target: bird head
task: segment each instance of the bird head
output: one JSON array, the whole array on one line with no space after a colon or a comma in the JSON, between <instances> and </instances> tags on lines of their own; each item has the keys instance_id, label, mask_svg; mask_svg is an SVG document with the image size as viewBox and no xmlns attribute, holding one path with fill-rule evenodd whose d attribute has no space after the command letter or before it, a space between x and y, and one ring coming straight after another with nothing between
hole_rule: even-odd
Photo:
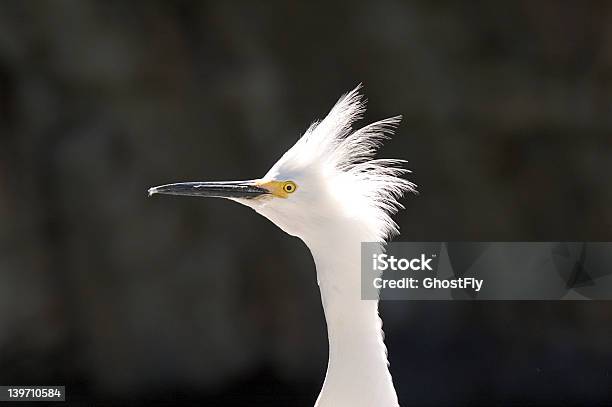
<instances>
[{"instance_id":1,"label":"bird head","mask_svg":"<svg viewBox=\"0 0 612 407\"><path fill-rule=\"evenodd\" d=\"M358 87L342 96L325 118L312 124L303 135L272 167L262 178L246 181L212 182L186 182L163 185L149 189L149 195L163 194L227 198L250 207L273 222L288 234L297 236L307 242L329 232L337 222L352 222L359 225L364 232L363 238L369 241L384 241L389 235L397 232L397 226L389 216L402 207L398 200L406 191L415 192L415 185L401 176L409 171L401 167L403 160L373 159L374 155L384 139L388 138L402 118L394 117L373 123L354 131L352 124L363 116L365 104Z\"/></svg>"}]
</instances>

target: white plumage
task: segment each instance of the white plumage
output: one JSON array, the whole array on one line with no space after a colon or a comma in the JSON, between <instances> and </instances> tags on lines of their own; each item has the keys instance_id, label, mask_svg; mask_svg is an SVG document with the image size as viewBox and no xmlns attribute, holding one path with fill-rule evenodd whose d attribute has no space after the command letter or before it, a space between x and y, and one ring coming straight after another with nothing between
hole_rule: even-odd
<instances>
[{"instance_id":1,"label":"white plumage","mask_svg":"<svg viewBox=\"0 0 612 407\"><path fill-rule=\"evenodd\" d=\"M361 84L353 90L340 98L323 121L313 123L293 147L287 151L269 171L264 178L291 179L295 177L313 178L317 175L324 178L320 183L312 182L319 187L330 186L326 193L337 198L337 202L347 214L362 217L361 221L368 220L371 233L368 240L382 242L390 235L398 232L397 226L390 216L403 207L397 200L407 191L415 191L415 185L400 176L411 171L400 167L406 161L399 159L372 159L384 140L389 138L401 120L401 115L374 122L353 132L352 126L365 113L365 102L359 92Z\"/></svg>"},{"instance_id":2,"label":"white plumage","mask_svg":"<svg viewBox=\"0 0 612 407\"><path fill-rule=\"evenodd\" d=\"M375 122L355 131L351 128L366 110L359 86L339 100L323 121L313 123L292 148L285 153L263 178L251 181L218 183L204 182L171 184L149 189L150 194L157 193L222 197L234 200L252 208L288 233L301 238L310 249L316 264L318 281L327 325L329 344L329 358L327 372L316 407L381 407L398 406L398 401L389 370L378 310L378 301L362 300L360 281L360 242L377 242L382 245L389 236L399 231L391 216L402 206L397 200L408 191L415 192L415 185L400 176L410 171L400 167L404 160L372 159L378 148L400 122L399 116Z\"/></svg>"}]
</instances>

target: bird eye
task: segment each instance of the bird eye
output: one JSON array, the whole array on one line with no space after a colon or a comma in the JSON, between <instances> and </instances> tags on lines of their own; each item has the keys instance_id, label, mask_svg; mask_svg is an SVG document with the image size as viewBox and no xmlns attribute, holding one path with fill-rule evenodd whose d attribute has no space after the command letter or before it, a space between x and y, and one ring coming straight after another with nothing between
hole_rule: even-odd
<instances>
[{"instance_id":1,"label":"bird eye","mask_svg":"<svg viewBox=\"0 0 612 407\"><path fill-rule=\"evenodd\" d=\"M283 186L283 190L287 193L293 193L297 189L297 185L294 182L290 181L286 181Z\"/></svg>"}]
</instances>

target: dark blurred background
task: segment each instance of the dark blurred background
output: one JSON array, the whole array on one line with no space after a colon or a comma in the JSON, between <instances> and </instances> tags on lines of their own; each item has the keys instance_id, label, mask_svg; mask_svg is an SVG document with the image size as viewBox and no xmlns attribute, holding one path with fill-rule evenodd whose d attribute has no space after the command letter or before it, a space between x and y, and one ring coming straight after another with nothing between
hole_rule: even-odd
<instances>
[{"instance_id":1,"label":"dark blurred background","mask_svg":"<svg viewBox=\"0 0 612 407\"><path fill-rule=\"evenodd\" d=\"M396 217L402 229L401 240L612 240L612 2L600 1L406 2L390 0L351 3L156 1L1 1L0 15L0 384L65 384L72 403L276 406L312 406L321 386L327 362L327 339L313 263L306 247L248 209L226 201L146 197L147 187L180 180L245 179L261 176L316 118L322 118L340 95L363 81L370 106L367 121L402 113L404 120L396 137L385 146L380 156L408 159L421 194L403 200L407 208ZM612 302L382 302L381 307L392 371L402 405L574 405L612 404Z\"/></svg>"}]
</instances>

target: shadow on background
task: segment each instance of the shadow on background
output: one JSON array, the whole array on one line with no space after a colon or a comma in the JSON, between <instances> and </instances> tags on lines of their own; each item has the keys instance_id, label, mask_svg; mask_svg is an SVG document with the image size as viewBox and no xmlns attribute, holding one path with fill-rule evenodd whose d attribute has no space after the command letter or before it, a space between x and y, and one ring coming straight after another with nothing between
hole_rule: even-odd
<instances>
[{"instance_id":1,"label":"shadow on background","mask_svg":"<svg viewBox=\"0 0 612 407\"><path fill-rule=\"evenodd\" d=\"M272 2L107 2L67 1L1 2L0 11L0 384L66 384L71 401L137 404L171 404L312 406L325 374L327 341L313 262L305 246L246 209L230 202L146 197L147 187L172 181L260 177L315 119L323 117L340 95L363 81L370 104L367 121L402 113L404 120L395 139L387 143L380 156L408 159L421 194L404 199L407 209L398 215L403 240L573 240L612 240L612 95L612 4L605 2L407 2L384 0L362 4ZM599 404L612 402L612 305L608 303L388 302L381 304L392 372L402 405L529 404Z\"/></svg>"}]
</instances>

